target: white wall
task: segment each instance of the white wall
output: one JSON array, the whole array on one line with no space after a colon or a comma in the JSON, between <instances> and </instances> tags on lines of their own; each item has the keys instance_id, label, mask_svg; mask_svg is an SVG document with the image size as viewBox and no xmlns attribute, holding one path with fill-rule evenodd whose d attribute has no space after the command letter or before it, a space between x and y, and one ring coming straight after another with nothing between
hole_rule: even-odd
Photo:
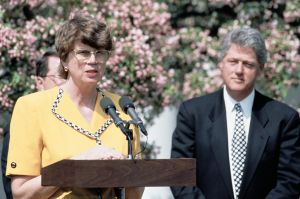
<instances>
[{"instance_id":1,"label":"white wall","mask_svg":"<svg viewBox=\"0 0 300 199\"><path fill-rule=\"evenodd\" d=\"M170 157L171 143L172 134L176 124L177 109L173 107L167 107L156 119L155 117L154 123L151 127L147 128L148 134L148 143L152 143L152 141L155 141L156 145L160 147L160 152L157 156L157 159L169 159ZM173 197L169 187L146 187L143 195L142 199L173 199ZM141 139L144 140L144 138Z\"/></svg>"}]
</instances>

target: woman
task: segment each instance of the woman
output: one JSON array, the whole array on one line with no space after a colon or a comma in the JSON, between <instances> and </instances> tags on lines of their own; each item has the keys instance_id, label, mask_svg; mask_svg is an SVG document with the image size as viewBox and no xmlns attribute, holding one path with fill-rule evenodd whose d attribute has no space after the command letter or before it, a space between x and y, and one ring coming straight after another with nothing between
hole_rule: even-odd
<instances>
[{"instance_id":1,"label":"woman","mask_svg":"<svg viewBox=\"0 0 300 199\"><path fill-rule=\"evenodd\" d=\"M107 26L91 17L78 14L61 26L57 33L55 43L61 62L63 76L67 77L66 83L59 87L25 96L18 99L13 113L11 125L11 138L8 158L7 173L12 179L12 189L14 198L69 198L74 199L81 198L98 198L99 192L87 189L51 187L41 187L41 168L63 159L125 159L127 154L127 141L125 137L100 107L99 103L103 95L110 97L117 106L119 96L106 92L97 92L97 84L101 79L105 68L105 64L113 48L112 36ZM140 198L142 192L136 188L127 188L126 193L126 198ZM133 135L133 150L135 154L139 151L139 132L134 128ZM113 189L104 189L102 193L103 198L113 198ZM122 111L119 116L125 120L129 119Z\"/></svg>"}]
</instances>

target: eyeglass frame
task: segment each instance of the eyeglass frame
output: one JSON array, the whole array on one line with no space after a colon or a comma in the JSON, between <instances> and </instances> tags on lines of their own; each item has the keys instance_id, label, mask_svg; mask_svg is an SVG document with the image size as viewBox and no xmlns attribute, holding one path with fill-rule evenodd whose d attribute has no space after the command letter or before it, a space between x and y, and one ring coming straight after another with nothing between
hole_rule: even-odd
<instances>
[{"instance_id":1,"label":"eyeglass frame","mask_svg":"<svg viewBox=\"0 0 300 199\"><path fill-rule=\"evenodd\" d=\"M90 59L92 55L93 54L95 58L95 60L99 61L100 63L104 63L109 59L111 52L111 51L103 49L101 50L92 51L83 49L76 50L74 49L70 52L74 52L74 57L79 61L86 61ZM98 52L107 52L107 58L104 60L98 60L96 54ZM78 52L80 51L84 52L89 52L89 56L85 58L78 58Z\"/></svg>"},{"instance_id":2,"label":"eyeglass frame","mask_svg":"<svg viewBox=\"0 0 300 199\"><path fill-rule=\"evenodd\" d=\"M53 78L51 77L59 79L64 79L62 77L55 75L46 75L42 76L38 76L36 77L47 78L45 77Z\"/></svg>"},{"instance_id":3,"label":"eyeglass frame","mask_svg":"<svg viewBox=\"0 0 300 199\"><path fill-rule=\"evenodd\" d=\"M65 80L65 79L59 76L55 75L45 75L43 76L36 76L39 77L44 78L48 78L53 82L56 84L56 80L53 80L55 79L64 80ZM61 84L57 84L60 85L64 82L59 83ZM55 78L53 79L51 78Z\"/></svg>"}]
</instances>

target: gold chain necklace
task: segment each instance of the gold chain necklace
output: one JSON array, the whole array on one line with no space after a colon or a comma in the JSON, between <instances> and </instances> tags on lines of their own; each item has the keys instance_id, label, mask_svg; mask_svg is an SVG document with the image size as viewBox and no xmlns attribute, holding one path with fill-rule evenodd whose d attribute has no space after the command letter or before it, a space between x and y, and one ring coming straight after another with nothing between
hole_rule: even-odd
<instances>
[{"instance_id":1,"label":"gold chain necklace","mask_svg":"<svg viewBox=\"0 0 300 199\"><path fill-rule=\"evenodd\" d=\"M62 97L63 91L64 93L63 89L59 88L59 91L55 100L52 106L52 112L55 116L58 119L69 126L73 129L80 133L85 135L93 139L95 139L97 144L101 145L100 135L104 132L113 121L112 118L110 118L94 133L91 132L80 127L74 123L68 120L56 112L58 105L59 104ZM101 91L100 94L102 94L103 95Z\"/></svg>"}]
</instances>

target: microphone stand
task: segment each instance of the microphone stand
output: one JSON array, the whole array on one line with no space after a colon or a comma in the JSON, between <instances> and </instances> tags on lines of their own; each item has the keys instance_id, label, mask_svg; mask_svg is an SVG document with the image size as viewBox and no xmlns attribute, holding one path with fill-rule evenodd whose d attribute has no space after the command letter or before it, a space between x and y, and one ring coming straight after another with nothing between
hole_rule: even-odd
<instances>
[{"instance_id":1,"label":"microphone stand","mask_svg":"<svg viewBox=\"0 0 300 199\"><path fill-rule=\"evenodd\" d=\"M126 124L125 125L124 127L123 123L119 125L118 126L126 137L126 138L128 141L128 155L127 159L133 159L132 148L132 144L133 134L131 129L129 129L130 125L130 123L126 121L122 121Z\"/></svg>"},{"instance_id":2,"label":"microphone stand","mask_svg":"<svg viewBox=\"0 0 300 199\"><path fill-rule=\"evenodd\" d=\"M120 128L124 135L125 135L128 142L128 154L127 159L130 160L135 158L133 158L132 149L132 145L133 135L132 130L128 127L130 127L130 122L124 121L123 122L125 123L125 127L123 124L119 125ZM125 188L119 187L115 188L115 190L114 188L117 199L125 199Z\"/></svg>"},{"instance_id":3,"label":"microphone stand","mask_svg":"<svg viewBox=\"0 0 300 199\"><path fill-rule=\"evenodd\" d=\"M126 134L124 133L128 142L128 155L127 159L134 159L133 155L132 146L133 134L131 129L129 129L130 125L130 122L126 122L125 124Z\"/></svg>"}]
</instances>

